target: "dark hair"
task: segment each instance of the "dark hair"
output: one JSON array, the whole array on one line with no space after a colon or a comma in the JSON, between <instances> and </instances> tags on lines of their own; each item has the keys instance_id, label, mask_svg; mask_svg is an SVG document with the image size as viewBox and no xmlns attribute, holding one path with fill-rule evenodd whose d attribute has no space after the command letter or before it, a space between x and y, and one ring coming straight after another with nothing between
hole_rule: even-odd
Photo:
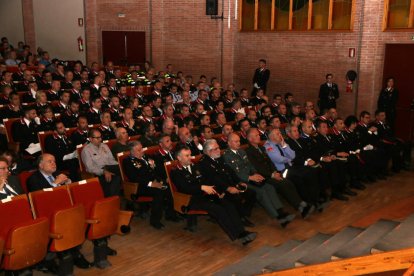
<instances>
[{"instance_id":1,"label":"dark hair","mask_svg":"<svg viewBox=\"0 0 414 276\"><path fill-rule=\"evenodd\" d=\"M372 115L367 111L363 111L361 112L359 117L361 118L366 116L367 115Z\"/></svg>"},{"instance_id":2,"label":"dark hair","mask_svg":"<svg viewBox=\"0 0 414 276\"><path fill-rule=\"evenodd\" d=\"M332 73L328 73L327 75L326 73L326 78L330 77L329 76L333 77L333 74Z\"/></svg>"},{"instance_id":3,"label":"dark hair","mask_svg":"<svg viewBox=\"0 0 414 276\"><path fill-rule=\"evenodd\" d=\"M266 60L264 59L259 59L259 62L262 62L266 64Z\"/></svg>"},{"instance_id":4,"label":"dark hair","mask_svg":"<svg viewBox=\"0 0 414 276\"><path fill-rule=\"evenodd\" d=\"M358 120L356 116L350 115L352 116L348 116L345 120L344 122L347 127L349 127L353 124L358 122Z\"/></svg>"}]
</instances>

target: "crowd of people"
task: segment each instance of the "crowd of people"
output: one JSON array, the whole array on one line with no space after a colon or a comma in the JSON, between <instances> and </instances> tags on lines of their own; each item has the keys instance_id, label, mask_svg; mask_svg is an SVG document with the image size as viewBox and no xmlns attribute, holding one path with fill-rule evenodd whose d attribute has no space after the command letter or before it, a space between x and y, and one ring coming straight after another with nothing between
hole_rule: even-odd
<instances>
[{"instance_id":1,"label":"crowd of people","mask_svg":"<svg viewBox=\"0 0 414 276\"><path fill-rule=\"evenodd\" d=\"M25 183L28 192L54 187L81 180L78 158L83 162L86 172L99 178L105 196L122 195L121 168L129 180L139 184L137 196L151 196L150 225L156 229L166 228L161 218L176 222L181 220L174 210L164 163L178 159L178 164L170 173L171 180L179 192L192 195L188 209L205 210L230 238L246 245L256 238L257 233L245 229L255 226L251 213L257 202L283 229L297 217L304 219L323 211L331 200L347 201L366 188L365 184L388 178L393 174L408 168L410 161L410 145L395 136L387 121L387 113L380 108L373 114L364 110L358 116L338 116L335 101L339 96L338 86L332 82L333 74L328 74L320 92L319 111L313 102L298 103L293 93L267 95L266 86L269 74L262 59L253 81L253 96L249 88L239 88L234 84L223 85L216 77L209 80L203 75L196 80L182 72L175 72L171 63L158 72L147 62L145 66L131 65L125 73L108 61L102 69L95 61L89 68L79 61L67 63L55 59L50 61L47 52L41 52L33 65L24 60L14 64L7 61L14 56L8 52L5 65L15 65L19 68L14 73L1 65L0 104L4 106L0 111L0 119L20 118L12 124L11 135L19 147L8 148L5 125L0 125L1 150L0 159L0 200L24 192L16 177L23 171L36 170ZM42 155L36 147L39 131L54 131L46 140ZM84 268L91 266L76 249L77 266ZM145 155L145 147L159 146L155 154ZM130 152L120 165L117 161L117 153ZM103 140L113 140L117 142L110 148ZM77 145L84 145L79 157L76 153ZM98 262L98 267L106 268L109 262ZM192 156L203 155L198 162L193 162ZM107 247L108 255L117 253Z\"/></svg>"}]
</instances>

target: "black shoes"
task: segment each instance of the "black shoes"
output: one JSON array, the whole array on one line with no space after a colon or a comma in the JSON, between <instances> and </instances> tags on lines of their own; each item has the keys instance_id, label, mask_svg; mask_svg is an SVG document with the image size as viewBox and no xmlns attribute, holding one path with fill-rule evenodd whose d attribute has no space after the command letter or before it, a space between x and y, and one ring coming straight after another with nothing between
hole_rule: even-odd
<instances>
[{"instance_id":1,"label":"black shoes","mask_svg":"<svg viewBox=\"0 0 414 276\"><path fill-rule=\"evenodd\" d=\"M342 192L346 195L352 196L356 196L357 194L357 193L353 191L348 188L347 188Z\"/></svg>"},{"instance_id":2,"label":"black shoes","mask_svg":"<svg viewBox=\"0 0 414 276\"><path fill-rule=\"evenodd\" d=\"M246 227L254 227L255 225L254 223L250 221L247 217L243 217L242 219L241 217L242 224Z\"/></svg>"},{"instance_id":3,"label":"black shoes","mask_svg":"<svg viewBox=\"0 0 414 276\"><path fill-rule=\"evenodd\" d=\"M241 233L238 239L240 240L243 245L246 245L255 240L257 236L257 233L255 232L243 231L245 232Z\"/></svg>"},{"instance_id":4,"label":"black shoes","mask_svg":"<svg viewBox=\"0 0 414 276\"><path fill-rule=\"evenodd\" d=\"M343 201L348 201L349 199L349 198L341 194L338 193L332 194L331 198L332 197L334 199L340 200Z\"/></svg>"},{"instance_id":5,"label":"black shoes","mask_svg":"<svg viewBox=\"0 0 414 276\"><path fill-rule=\"evenodd\" d=\"M290 214L283 211L279 211L279 215L278 215L277 219L282 228L285 228L290 222L294 220L296 216L294 214Z\"/></svg>"},{"instance_id":6,"label":"black shoes","mask_svg":"<svg viewBox=\"0 0 414 276\"><path fill-rule=\"evenodd\" d=\"M160 222L151 222L150 225L154 228L158 230L160 230L166 227Z\"/></svg>"},{"instance_id":7,"label":"black shoes","mask_svg":"<svg viewBox=\"0 0 414 276\"><path fill-rule=\"evenodd\" d=\"M109 256L115 256L117 255L117 251L113 249L108 246L106 248L106 254Z\"/></svg>"},{"instance_id":8,"label":"black shoes","mask_svg":"<svg viewBox=\"0 0 414 276\"><path fill-rule=\"evenodd\" d=\"M302 218L305 219L309 217L314 211L315 210L315 206L313 205L309 205L309 204L305 207L304 207L301 213Z\"/></svg>"},{"instance_id":9,"label":"black shoes","mask_svg":"<svg viewBox=\"0 0 414 276\"><path fill-rule=\"evenodd\" d=\"M74 259L74 265L79 268L82 269L87 269L93 266L93 263L90 262L86 260L84 256L81 254L80 254L75 258Z\"/></svg>"},{"instance_id":10,"label":"black shoes","mask_svg":"<svg viewBox=\"0 0 414 276\"><path fill-rule=\"evenodd\" d=\"M366 188L366 186L361 183L357 181L353 182L350 186L350 188L353 188L359 190L365 190Z\"/></svg>"}]
</instances>

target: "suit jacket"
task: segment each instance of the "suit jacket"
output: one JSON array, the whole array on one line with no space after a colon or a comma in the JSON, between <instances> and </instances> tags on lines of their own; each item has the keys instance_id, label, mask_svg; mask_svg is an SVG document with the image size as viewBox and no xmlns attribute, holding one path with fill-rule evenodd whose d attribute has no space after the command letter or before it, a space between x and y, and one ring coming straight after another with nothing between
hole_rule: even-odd
<instances>
[{"instance_id":1,"label":"suit jacket","mask_svg":"<svg viewBox=\"0 0 414 276\"><path fill-rule=\"evenodd\" d=\"M306 160L311 159L313 158L309 155L309 151L307 151L305 146L300 139L299 139L295 141L293 139L289 138L285 140L287 144L288 143L290 147L295 153L295 158L292 160L293 166L301 167L304 166ZM316 162L319 160L313 160Z\"/></svg>"},{"instance_id":2,"label":"suit jacket","mask_svg":"<svg viewBox=\"0 0 414 276\"><path fill-rule=\"evenodd\" d=\"M227 149L224 151L223 158L224 160L227 165L232 168L232 169L236 174L241 182L248 183L249 181L249 176L255 174L256 170L249 160L245 151L242 149L237 150L237 154L232 151L231 149Z\"/></svg>"},{"instance_id":3,"label":"suit jacket","mask_svg":"<svg viewBox=\"0 0 414 276\"><path fill-rule=\"evenodd\" d=\"M200 160L199 165L200 171L206 181L210 185L214 185L215 189L218 193L222 193L226 191L229 186L234 186L240 182L240 181L236 173L226 164L222 158L214 160L205 154Z\"/></svg>"},{"instance_id":4,"label":"suit jacket","mask_svg":"<svg viewBox=\"0 0 414 276\"><path fill-rule=\"evenodd\" d=\"M163 177L161 178L165 181L167 178L167 177L164 164L166 162L173 161L174 159L174 153L172 152L170 152L171 156L163 150L161 148L154 156L154 160L156 164L156 172L158 176Z\"/></svg>"},{"instance_id":5,"label":"suit jacket","mask_svg":"<svg viewBox=\"0 0 414 276\"><path fill-rule=\"evenodd\" d=\"M23 151L32 143L38 143L38 139L37 134L38 127L35 122L31 122L29 126L26 125L25 121L22 119L13 123L12 128L12 134L14 141L19 142L20 144L20 150Z\"/></svg>"},{"instance_id":6,"label":"suit jacket","mask_svg":"<svg viewBox=\"0 0 414 276\"><path fill-rule=\"evenodd\" d=\"M143 158L147 161L130 156L124 159L122 163L123 168L125 173L130 182L138 183L138 193L144 191L148 186L149 182L156 180L160 181L164 179L157 175L155 169L150 166L146 157Z\"/></svg>"},{"instance_id":7,"label":"suit jacket","mask_svg":"<svg viewBox=\"0 0 414 276\"><path fill-rule=\"evenodd\" d=\"M61 138L57 135L51 135L46 137L45 142L45 152L49 153L55 156L56 162L58 168L62 169L63 159L64 155L71 153L76 149L74 145L72 143L67 137L63 137Z\"/></svg>"},{"instance_id":8,"label":"suit jacket","mask_svg":"<svg viewBox=\"0 0 414 276\"><path fill-rule=\"evenodd\" d=\"M331 87L329 87L327 83L325 83L320 86L319 97L319 103L320 111L323 111L323 109L330 108L336 108L336 101L339 97L339 92L337 84L333 83Z\"/></svg>"},{"instance_id":9,"label":"suit jacket","mask_svg":"<svg viewBox=\"0 0 414 276\"><path fill-rule=\"evenodd\" d=\"M253 79L253 83L257 83L257 85L261 88L266 89L267 83L269 79L270 75L270 71L267 69L261 70L261 68L257 68L255 71Z\"/></svg>"},{"instance_id":10,"label":"suit jacket","mask_svg":"<svg viewBox=\"0 0 414 276\"><path fill-rule=\"evenodd\" d=\"M27 188L29 192L31 192L44 189L45 188L52 188L48 181L42 174L38 169L37 171L32 174L27 180ZM57 171L51 175L53 175L55 177L60 174Z\"/></svg>"},{"instance_id":11,"label":"suit jacket","mask_svg":"<svg viewBox=\"0 0 414 276\"><path fill-rule=\"evenodd\" d=\"M22 188L21 187L20 182L17 176L14 176L12 175L8 177L7 180L8 185L18 194L23 194L24 192ZM7 195L2 193L0 193L0 200L7 198Z\"/></svg>"},{"instance_id":12,"label":"suit jacket","mask_svg":"<svg viewBox=\"0 0 414 276\"><path fill-rule=\"evenodd\" d=\"M250 162L252 164L259 174L266 178L271 178L272 174L276 171L276 168L271 160L266 153L266 149L264 147L260 146L256 148L249 144L248 148L246 149L246 153Z\"/></svg>"},{"instance_id":13,"label":"suit jacket","mask_svg":"<svg viewBox=\"0 0 414 276\"><path fill-rule=\"evenodd\" d=\"M391 114L396 112L396 106L398 99L398 90L394 88L393 90L392 88L392 92L388 92L387 89L385 89L381 90L379 97L378 96L377 106L379 110L383 110L387 112L388 114L391 113Z\"/></svg>"}]
</instances>

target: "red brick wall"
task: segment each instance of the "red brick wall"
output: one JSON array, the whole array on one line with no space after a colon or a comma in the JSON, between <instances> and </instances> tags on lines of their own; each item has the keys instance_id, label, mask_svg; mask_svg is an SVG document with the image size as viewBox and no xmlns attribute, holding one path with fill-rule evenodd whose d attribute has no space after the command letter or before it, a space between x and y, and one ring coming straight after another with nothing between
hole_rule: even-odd
<instances>
[{"instance_id":1,"label":"red brick wall","mask_svg":"<svg viewBox=\"0 0 414 276\"><path fill-rule=\"evenodd\" d=\"M36 51L35 28L34 26L33 5L33 0L22 0L22 7L23 21L24 33L25 43L31 46L31 50L34 54Z\"/></svg>"},{"instance_id":2,"label":"red brick wall","mask_svg":"<svg viewBox=\"0 0 414 276\"><path fill-rule=\"evenodd\" d=\"M340 88L339 111L344 114L354 113L355 93L345 94L346 81L345 76L347 70L357 70L357 58L348 58L348 48L356 48L359 52L360 18L363 0L356 0L356 11L353 24L353 32L238 32L238 20L234 19L235 0L230 0L231 17L229 30L227 18L224 22L223 73L224 85L235 81L237 88L246 87L250 88L252 75L259 58L266 58L272 75L269 84L269 94L292 92L300 103L307 99L316 101L319 87L324 81L325 73L333 73ZM220 78L221 38L221 20L213 20L205 14L205 1L171 0L173 1L152 1L152 51L153 63L157 69L163 69L167 63L173 63L175 70L182 70L186 74L192 74L196 81L200 74L206 74L208 78L215 76ZM382 32L383 1L365 0L359 83L358 112L362 109L374 110L377 96L382 84L382 70L385 47L385 43L410 43L410 32ZM149 1L129 1L91 0L85 2L86 12L88 61L102 61L101 44L101 30L143 30L147 32L147 57L149 58ZM224 16L228 17L228 0L224 0ZM118 18L116 13L125 13L127 18ZM219 1L219 13L221 13L221 1Z\"/></svg>"}]
</instances>

